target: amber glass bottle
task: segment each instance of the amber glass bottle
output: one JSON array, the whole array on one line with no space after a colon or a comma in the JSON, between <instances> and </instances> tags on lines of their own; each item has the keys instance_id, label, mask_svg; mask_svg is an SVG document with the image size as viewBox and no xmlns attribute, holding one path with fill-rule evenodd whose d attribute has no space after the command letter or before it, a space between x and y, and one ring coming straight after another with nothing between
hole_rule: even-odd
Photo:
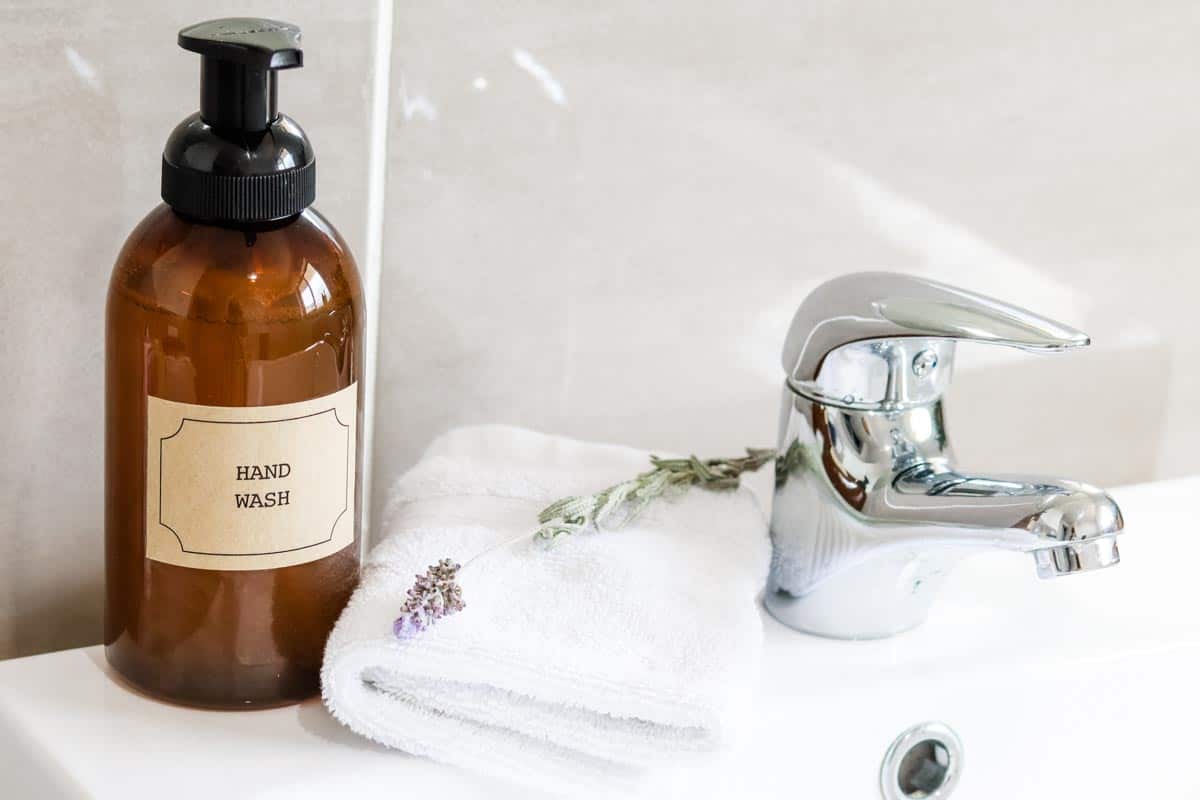
<instances>
[{"instance_id":1,"label":"amber glass bottle","mask_svg":"<svg viewBox=\"0 0 1200 800\"><path fill-rule=\"evenodd\" d=\"M184 121L171 136L164 153L163 204L148 215L130 236L116 262L108 294L106 382L106 654L113 667L136 686L163 699L210 707L241 708L287 704L316 694L324 642L356 583L359 567L362 351L362 292L354 261L336 230L310 206L314 192L312 149L300 128L274 109L274 69L299 65L299 35L295 27L264 20L220 20L183 30L179 43L204 55L201 113Z\"/></svg>"}]
</instances>

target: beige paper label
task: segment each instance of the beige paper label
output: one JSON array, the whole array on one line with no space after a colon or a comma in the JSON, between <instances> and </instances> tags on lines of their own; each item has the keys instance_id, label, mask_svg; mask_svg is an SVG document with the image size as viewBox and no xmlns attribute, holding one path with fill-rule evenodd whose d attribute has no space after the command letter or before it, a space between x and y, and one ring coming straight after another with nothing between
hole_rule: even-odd
<instances>
[{"instance_id":1,"label":"beige paper label","mask_svg":"<svg viewBox=\"0 0 1200 800\"><path fill-rule=\"evenodd\" d=\"M220 570L250 570L276 568L309 562L331 555L352 543L354 536L357 390L354 384L331 395L298 403L256 407L223 407L186 404L148 396L146 527L146 558L181 566Z\"/></svg>"}]
</instances>

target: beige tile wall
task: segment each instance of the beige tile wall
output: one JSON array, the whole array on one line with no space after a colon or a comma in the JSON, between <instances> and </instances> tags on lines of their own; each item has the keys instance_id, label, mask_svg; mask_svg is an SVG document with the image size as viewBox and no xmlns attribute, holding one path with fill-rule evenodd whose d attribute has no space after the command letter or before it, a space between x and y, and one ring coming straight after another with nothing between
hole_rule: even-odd
<instances>
[{"instance_id":1,"label":"beige tile wall","mask_svg":"<svg viewBox=\"0 0 1200 800\"><path fill-rule=\"evenodd\" d=\"M880 268L912 271L996 295L1086 328L1097 341L1091 353L1051 358L964 348L948 414L965 464L1063 474L1108 485L1196 471L1200 428L1189 406L1199 380L1192 300L1199 287L1200 226L1195 225L1200 107L1190 101L1200 65L1200 11L1180 1L1140 4L939 2L915 4L722 0L650 3L404 3L396 13L376 448L376 499L440 429L466 422L501 420L581 436L714 454L774 441L781 343L791 311L816 282L846 271Z\"/></svg>"},{"instance_id":2,"label":"beige tile wall","mask_svg":"<svg viewBox=\"0 0 1200 800\"><path fill-rule=\"evenodd\" d=\"M0 465L0 658L99 641L102 604L102 511L103 309L109 271L126 234L157 201L161 148L173 125L198 107L199 58L175 46L176 30L200 19L246 13L246 4L225 0L204 3L59 0L0 4L0 299L0 408L4 416ZM360 253L364 241L370 84L375 15L373 2L255 2L252 13L283 18L303 26L307 68L281 77L281 108L301 121L315 143L320 161L318 204Z\"/></svg>"}]
</instances>

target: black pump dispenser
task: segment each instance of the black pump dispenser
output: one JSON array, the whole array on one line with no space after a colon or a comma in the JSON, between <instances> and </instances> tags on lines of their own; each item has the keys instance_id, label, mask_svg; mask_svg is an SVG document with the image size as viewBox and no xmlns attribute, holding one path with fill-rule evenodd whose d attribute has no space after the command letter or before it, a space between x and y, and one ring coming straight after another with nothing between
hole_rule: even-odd
<instances>
[{"instance_id":1,"label":"black pump dispenser","mask_svg":"<svg viewBox=\"0 0 1200 800\"><path fill-rule=\"evenodd\" d=\"M204 22L181 30L177 41L182 48L202 55L200 112L185 119L172 133L164 149L162 171L162 198L177 211L207 222L231 224L277 220L298 214L315 200L315 156L306 135L293 120L277 112L277 70L303 66L299 27L267 19L233 18Z\"/></svg>"}]
</instances>

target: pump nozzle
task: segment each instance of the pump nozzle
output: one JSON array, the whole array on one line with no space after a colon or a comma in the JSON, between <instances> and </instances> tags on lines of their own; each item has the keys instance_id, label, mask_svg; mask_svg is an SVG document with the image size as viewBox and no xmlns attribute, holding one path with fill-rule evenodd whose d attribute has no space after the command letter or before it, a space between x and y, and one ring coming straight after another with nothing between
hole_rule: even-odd
<instances>
[{"instance_id":1,"label":"pump nozzle","mask_svg":"<svg viewBox=\"0 0 1200 800\"><path fill-rule=\"evenodd\" d=\"M182 122L173 132L164 151L162 197L180 213L219 223L237 223L281 219L298 213L312 203L315 195L315 160L308 138L295 122L277 111L276 71L303 66L299 27L270 19L230 18L207 21L182 29L177 36L180 47L202 55L200 111Z\"/></svg>"},{"instance_id":2,"label":"pump nozzle","mask_svg":"<svg viewBox=\"0 0 1200 800\"><path fill-rule=\"evenodd\" d=\"M212 127L252 131L265 130L276 115L276 70L302 66L303 56L300 44L301 35L298 26L272 20L245 18L231 18L205 22L185 28L179 32L178 43L182 48L202 55L200 116Z\"/></svg>"}]
</instances>

